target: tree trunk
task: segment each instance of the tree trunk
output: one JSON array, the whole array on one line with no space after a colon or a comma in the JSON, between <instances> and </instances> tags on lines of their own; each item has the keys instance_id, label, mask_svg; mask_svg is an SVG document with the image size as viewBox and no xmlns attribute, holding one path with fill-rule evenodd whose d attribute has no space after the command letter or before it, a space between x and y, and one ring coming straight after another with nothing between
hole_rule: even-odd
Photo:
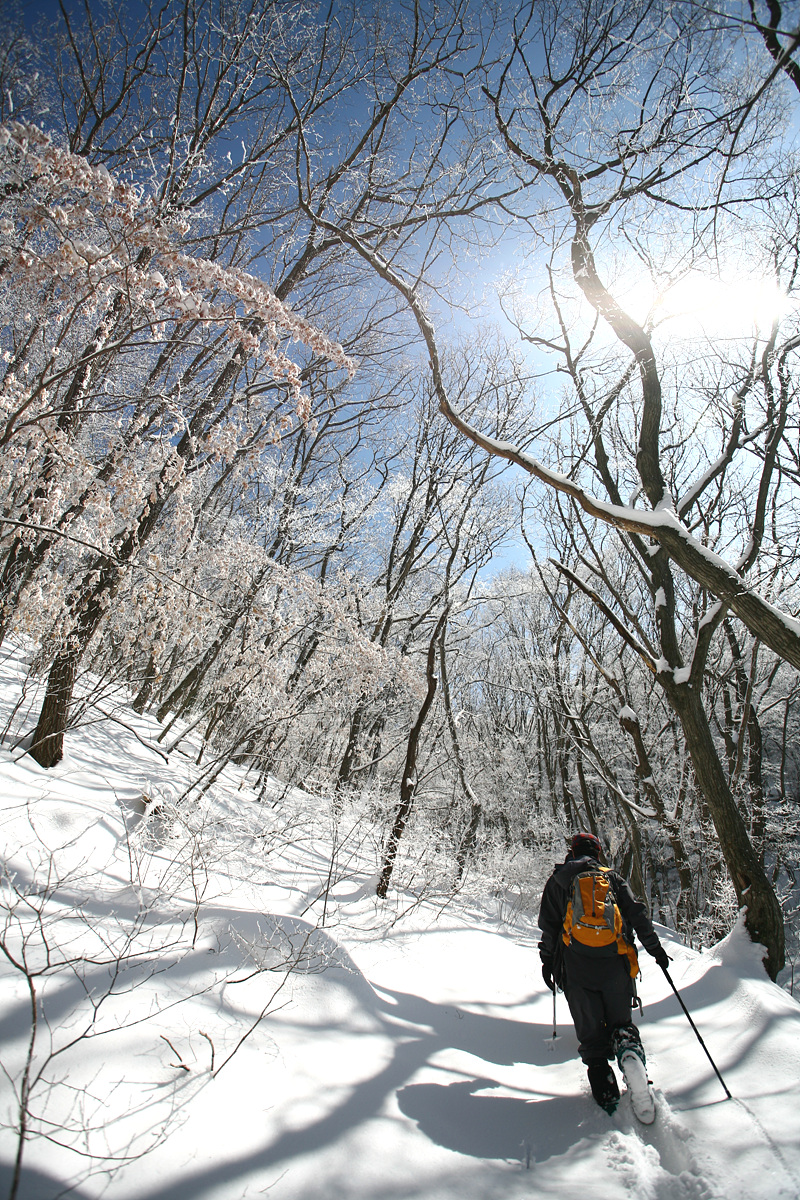
<instances>
[{"instance_id":1,"label":"tree trunk","mask_svg":"<svg viewBox=\"0 0 800 1200\"><path fill-rule=\"evenodd\" d=\"M475 851L477 843L477 833L483 814L483 809L481 804L477 799L473 799L470 809L469 820L459 845L456 856L457 876L458 882L462 879L469 859Z\"/></svg>"},{"instance_id":2,"label":"tree trunk","mask_svg":"<svg viewBox=\"0 0 800 1200\"><path fill-rule=\"evenodd\" d=\"M732 788L736 786L743 763L745 727L747 732L748 746L748 768L747 772L749 796L748 811L750 822L750 831L761 865L765 866L766 838L766 816L763 786L763 737L752 692L756 677L757 644L753 649L750 672L746 671L742 650L731 620L726 619L723 625L732 655L735 674L737 695L742 708L740 724L731 767Z\"/></svg>"},{"instance_id":3,"label":"tree trunk","mask_svg":"<svg viewBox=\"0 0 800 1200\"><path fill-rule=\"evenodd\" d=\"M49 768L57 764L63 756L63 741L66 730L78 664L82 653L79 649L68 648L57 655L49 674L45 698L34 734L29 753L43 768Z\"/></svg>"},{"instance_id":4,"label":"tree trunk","mask_svg":"<svg viewBox=\"0 0 800 1200\"><path fill-rule=\"evenodd\" d=\"M269 568L264 567L257 574L244 600L232 614L212 643L205 651L199 660L169 694L159 707L156 719L163 721L170 710L179 716L195 703L204 678L234 633L243 615L251 610Z\"/></svg>"},{"instance_id":5,"label":"tree trunk","mask_svg":"<svg viewBox=\"0 0 800 1200\"><path fill-rule=\"evenodd\" d=\"M365 711L364 706L359 704L352 718L346 748L338 772L335 788L336 794L340 795L345 787L350 783L353 771L356 763Z\"/></svg>"},{"instance_id":6,"label":"tree trunk","mask_svg":"<svg viewBox=\"0 0 800 1200\"><path fill-rule=\"evenodd\" d=\"M669 698L680 721L699 787L708 806L739 904L746 907L746 926L753 941L762 944L766 950L764 964L768 974L774 980L784 965L785 947L783 917L778 900L752 845L742 816L731 792L715 746L702 701L695 688L687 686L668 687Z\"/></svg>"},{"instance_id":7,"label":"tree trunk","mask_svg":"<svg viewBox=\"0 0 800 1200\"><path fill-rule=\"evenodd\" d=\"M586 827L594 836L598 836L598 827L591 798L588 787L583 766L583 757L579 745L576 745L576 767L587 823Z\"/></svg>"},{"instance_id":8,"label":"tree trunk","mask_svg":"<svg viewBox=\"0 0 800 1200\"><path fill-rule=\"evenodd\" d=\"M469 805L469 819L460 839L456 855L457 878L460 882L463 877L467 862L475 850L478 830L483 814L482 804L475 794L467 777L467 768L459 736L455 714L453 710L447 667L447 657L445 633L443 629L439 647L440 674L445 711L460 784Z\"/></svg>"},{"instance_id":9,"label":"tree trunk","mask_svg":"<svg viewBox=\"0 0 800 1200\"><path fill-rule=\"evenodd\" d=\"M155 688L157 673L157 666L155 655L151 655L149 661L141 686L132 703L132 708L137 714L141 715L144 713Z\"/></svg>"},{"instance_id":10,"label":"tree trunk","mask_svg":"<svg viewBox=\"0 0 800 1200\"><path fill-rule=\"evenodd\" d=\"M655 777L638 718L635 714L619 716L620 726L632 739L637 758L636 772L647 800L657 815L658 821L667 835L673 854L680 885L680 891L676 905L676 912L679 926L682 919L688 918L691 908L692 882L691 870L678 823L667 814L660 791L655 782Z\"/></svg>"},{"instance_id":11,"label":"tree trunk","mask_svg":"<svg viewBox=\"0 0 800 1200\"><path fill-rule=\"evenodd\" d=\"M377 896L382 899L386 898L398 847L413 803L417 779L417 760L422 731L437 690L437 679L435 671L437 643L447 618L446 608L433 631L427 654L426 669L427 691L416 720L409 734L406 758L400 790L400 802L396 811L386 850L376 891Z\"/></svg>"}]
</instances>

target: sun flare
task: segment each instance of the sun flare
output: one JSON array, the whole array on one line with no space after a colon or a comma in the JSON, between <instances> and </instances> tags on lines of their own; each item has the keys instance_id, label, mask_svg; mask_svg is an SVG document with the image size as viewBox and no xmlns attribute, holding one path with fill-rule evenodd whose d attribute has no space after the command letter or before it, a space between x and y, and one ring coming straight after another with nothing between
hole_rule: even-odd
<instances>
[{"instance_id":1,"label":"sun flare","mask_svg":"<svg viewBox=\"0 0 800 1200\"><path fill-rule=\"evenodd\" d=\"M705 335L738 337L756 334L767 335L774 322L788 310L790 301L774 280L763 278L715 278L693 271L659 293L650 292L650 305L656 325L664 326L679 336Z\"/></svg>"}]
</instances>

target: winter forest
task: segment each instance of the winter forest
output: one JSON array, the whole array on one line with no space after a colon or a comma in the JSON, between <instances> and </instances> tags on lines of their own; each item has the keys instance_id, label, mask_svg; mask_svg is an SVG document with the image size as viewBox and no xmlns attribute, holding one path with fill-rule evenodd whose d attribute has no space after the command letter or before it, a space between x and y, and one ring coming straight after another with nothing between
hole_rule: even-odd
<instances>
[{"instance_id":1,"label":"winter forest","mask_svg":"<svg viewBox=\"0 0 800 1200\"><path fill-rule=\"evenodd\" d=\"M73 728L112 716L121 686L137 713L155 712L167 747L177 718L201 733L200 791L231 761L360 811L382 849L378 894L385 897L397 868L455 887L473 862L500 882L520 884L574 826L592 829L659 918L700 946L725 934L743 903L773 979L796 952L800 474L798 359L800 43L796 13L773 3L533 3L307 7L291 3L153 3L5 9L0 106L2 368L0 637L31 644L30 681L47 681L28 752L45 769L59 763Z\"/></svg>"},{"instance_id":2,"label":"winter forest","mask_svg":"<svg viewBox=\"0 0 800 1200\"><path fill-rule=\"evenodd\" d=\"M153 762L185 755L192 768L170 811L189 812L233 766L254 793L253 812L279 813L288 793L371 855L377 905L399 894L449 898L470 886L534 917L543 879L574 829L591 830L658 920L698 951L729 934L741 909L769 976L794 993L800 920L800 7L775 0L592 0L332 2L321 7L298 0L164 0L4 3L0 56L0 659L22 663L0 717L5 761L33 760L45 785L84 732L148 718ZM142 804L163 813L168 799L142 787ZM259 814L241 836L258 856Z\"/></svg>"}]
</instances>

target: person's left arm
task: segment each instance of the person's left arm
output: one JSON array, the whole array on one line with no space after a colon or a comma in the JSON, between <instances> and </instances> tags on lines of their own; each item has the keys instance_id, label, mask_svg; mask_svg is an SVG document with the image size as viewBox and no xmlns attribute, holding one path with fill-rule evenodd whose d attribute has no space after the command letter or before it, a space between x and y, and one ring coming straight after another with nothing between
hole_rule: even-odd
<instances>
[{"instance_id":1,"label":"person's left arm","mask_svg":"<svg viewBox=\"0 0 800 1200\"><path fill-rule=\"evenodd\" d=\"M614 892L623 918L634 930L644 947L662 968L666 968L670 960L655 931L644 903L635 897L629 885L621 876L614 874L613 879Z\"/></svg>"}]
</instances>

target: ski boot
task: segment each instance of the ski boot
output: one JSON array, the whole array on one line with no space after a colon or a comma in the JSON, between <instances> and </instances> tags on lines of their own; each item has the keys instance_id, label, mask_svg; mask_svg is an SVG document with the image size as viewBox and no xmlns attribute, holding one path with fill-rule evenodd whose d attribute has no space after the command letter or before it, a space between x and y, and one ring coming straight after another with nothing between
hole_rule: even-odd
<instances>
[{"instance_id":1,"label":"ski boot","mask_svg":"<svg viewBox=\"0 0 800 1200\"><path fill-rule=\"evenodd\" d=\"M629 1093L634 1113L638 1120L645 1124L652 1124L656 1115L655 1097L647 1075L645 1056L637 1027L632 1024L614 1029L613 1040L613 1047Z\"/></svg>"},{"instance_id":2,"label":"ski boot","mask_svg":"<svg viewBox=\"0 0 800 1200\"><path fill-rule=\"evenodd\" d=\"M607 1060L598 1058L587 1062L588 1077L593 1097L599 1106L611 1115L616 1109L620 1097L620 1093L615 1074Z\"/></svg>"}]
</instances>

